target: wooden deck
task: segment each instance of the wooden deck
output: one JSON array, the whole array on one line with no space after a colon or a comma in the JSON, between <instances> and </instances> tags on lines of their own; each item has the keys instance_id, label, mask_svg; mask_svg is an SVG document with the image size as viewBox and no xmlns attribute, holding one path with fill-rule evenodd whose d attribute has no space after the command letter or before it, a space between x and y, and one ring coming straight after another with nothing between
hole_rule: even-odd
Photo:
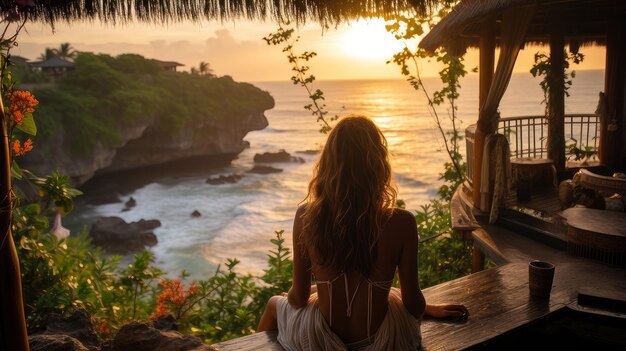
<instances>
[{"instance_id":1,"label":"wooden deck","mask_svg":"<svg viewBox=\"0 0 626 351\"><path fill-rule=\"evenodd\" d=\"M499 254L498 259L503 265L425 289L424 294L429 303L457 302L465 304L470 309L470 318L461 322L424 319L422 326L423 344L427 350L457 350L486 348L501 335L514 331L530 323L537 321L565 308L592 313L608 315L626 320L626 314L582 305L578 303L578 294L582 291L589 296L586 301L594 301L594 292L612 295L618 301L626 301L626 270L617 268L586 259L572 256L563 251L555 249L524 236L495 225L484 225L482 229L476 230L484 236L476 239ZM556 268L551 298L547 301L529 297L528 289L528 262L534 259L546 260L555 264ZM213 345L217 350L283 350L275 340L276 334L259 333L253 335ZM622 333L622 345L626 348L626 334Z\"/></svg>"}]
</instances>

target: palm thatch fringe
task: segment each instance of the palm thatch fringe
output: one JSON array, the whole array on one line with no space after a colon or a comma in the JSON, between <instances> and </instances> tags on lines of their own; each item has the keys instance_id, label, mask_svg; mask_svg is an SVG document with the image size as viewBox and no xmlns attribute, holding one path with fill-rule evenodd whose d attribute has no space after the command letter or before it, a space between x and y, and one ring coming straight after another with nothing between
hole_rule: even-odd
<instances>
[{"instance_id":1,"label":"palm thatch fringe","mask_svg":"<svg viewBox=\"0 0 626 351\"><path fill-rule=\"evenodd\" d=\"M500 20L504 9L519 8L536 4L538 8L529 28L526 43L548 43L551 24L557 16L564 19L566 42L574 45L597 44L605 44L606 22L617 19L623 19L626 14L626 1L604 0L460 0L462 1L425 36L418 46L432 52L439 47L445 47L456 52L463 52L468 47L478 46L479 42L481 23L488 19L496 21ZM495 36L499 37L499 25Z\"/></svg>"},{"instance_id":2,"label":"palm thatch fringe","mask_svg":"<svg viewBox=\"0 0 626 351\"><path fill-rule=\"evenodd\" d=\"M365 17L386 16L405 12L424 13L441 1L434 0L263 0L94 0L35 0L35 7L30 9L30 20L53 24L61 21L68 22L80 20L96 20L113 24L135 21L161 23L167 23L185 21L216 20L223 21L241 18L254 19L270 19L300 23L312 20L325 24L338 23L343 20ZM0 13L5 16L16 7L16 0L0 0Z\"/></svg>"},{"instance_id":3,"label":"palm thatch fringe","mask_svg":"<svg viewBox=\"0 0 626 351\"><path fill-rule=\"evenodd\" d=\"M506 8L510 8L515 6L532 4L537 0L466 0L460 2L453 10L436 25L420 43L419 46L429 51L433 51L440 46L459 45L459 37L470 24L482 21L488 16L499 12ZM455 51L462 51L456 47Z\"/></svg>"}]
</instances>

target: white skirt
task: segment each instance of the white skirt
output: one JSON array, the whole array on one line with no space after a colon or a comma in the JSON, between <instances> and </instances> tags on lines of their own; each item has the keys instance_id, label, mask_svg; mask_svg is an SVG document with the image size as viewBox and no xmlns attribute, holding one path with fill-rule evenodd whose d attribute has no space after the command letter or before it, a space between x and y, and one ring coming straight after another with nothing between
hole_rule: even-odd
<instances>
[{"instance_id":1,"label":"white skirt","mask_svg":"<svg viewBox=\"0 0 626 351\"><path fill-rule=\"evenodd\" d=\"M286 297L280 298L277 303L278 341L287 351L350 350L331 329L318 308L317 294L312 294L306 307L300 309L296 309L290 306ZM372 337L372 342L363 347L357 349L371 351L412 351L421 349L421 340L420 321L411 315L402 303L401 292L398 288L391 288L388 299L389 307L385 318L376 332ZM362 344L360 341L353 344Z\"/></svg>"}]
</instances>

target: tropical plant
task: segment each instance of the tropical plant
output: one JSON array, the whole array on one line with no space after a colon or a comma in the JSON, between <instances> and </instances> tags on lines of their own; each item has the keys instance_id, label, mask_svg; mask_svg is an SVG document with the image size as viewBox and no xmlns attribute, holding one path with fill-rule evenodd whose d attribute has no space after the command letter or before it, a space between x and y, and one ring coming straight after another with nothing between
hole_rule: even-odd
<instances>
[{"instance_id":1,"label":"tropical plant","mask_svg":"<svg viewBox=\"0 0 626 351\"><path fill-rule=\"evenodd\" d=\"M199 64L198 68L198 72L201 76L202 75L214 76L214 72L209 63L203 61Z\"/></svg>"},{"instance_id":2,"label":"tropical plant","mask_svg":"<svg viewBox=\"0 0 626 351\"><path fill-rule=\"evenodd\" d=\"M313 90L312 85L315 80L315 76L309 73L310 68L307 63L318 54L315 52L305 51L297 55L294 50L294 45L299 41L299 37L292 38L295 31L293 28L284 28L290 23L280 24L276 32L268 34L263 40L269 45L279 45L284 44L282 51L285 53L294 73L291 79L294 85L299 85L305 89L311 102L303 107L307 110L310 111L320 125L320 132L325 134L329 132L332 128L329 123L338 119L338 114L327 119L328 112L324 103L325 98L323 90L317 89Z\"/></svg>"},{"instance_id":3,"label":"tropical plant","mask_svg":"<svg viewBox=\"0 0 626 351\"><path fill-rule=\"evenodd\" d=\"M60 45L58 49L53 49L54 54L58 57L64 59L68 60L72 60L77 56L78 52L78 51L74 50L70 43L66 42L61 44Z\"/></svg>"},{"instance_id":4,"label":"tropical plant","mask_svg":"<svg viewBox=\"0 0 626 351\"><path fill-rule=\"evenodd\" d=\"M41 61L45 61L52 58L57 57L57 53L56 53L55 49L50 48L46 48L44 52L37 58Z\"/></svg>"},{"instance_id":5,"label":"tropical plant","mask_svg":"<svg viewBox=\"0 0 626 351\"><path fill-rule=\"evenodd\" d=\"M543 52L537 52L534 56L534 63L529 72L535 77L543 77L539 84L542 90L544 97L542 102L545 106L545 115L548 116L550 103L550 90L554 87L560 87L564 94L569 97L569 89L573 83L572 80L576 75L576 71L567 72L570 66L570 62L573 64L578 64L584 60L584 54L577 52L568 54L564 52L563 68L563 72L557 76L552 74L552 64L550 55Z\"/></svg>"}]
</instances>

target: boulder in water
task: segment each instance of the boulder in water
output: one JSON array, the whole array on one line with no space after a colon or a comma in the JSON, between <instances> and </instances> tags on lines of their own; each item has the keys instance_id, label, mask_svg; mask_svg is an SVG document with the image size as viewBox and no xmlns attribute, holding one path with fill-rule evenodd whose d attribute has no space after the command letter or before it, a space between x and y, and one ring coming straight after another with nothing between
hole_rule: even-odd
<instances>
[{"instance_id":1,"label":"boulder in water","mask_svg":"<svg viewBox=\"0 0 626 351\"><path fill-rule=\"evenodd\" d=\"M268 166L263 166L255 165L253 168L247 171L249 173L266 174L275 173L279 173L283 171L284 170Z\"/></svg>"},{"instance_id":2,"label":"boulder in water","mask_svg":"<svg viewBox=\"0 0 626 351\"><path fill-rule=\"evenodd\" d=\"M211 177L206 180L206 183L213 185L218 185L228 183L235 183L240 180L243 176L235 173L235 174L226 175L222 175L215 177Z\"/></svg>"},{"instance_id":3,"label":"boulder in water","mask_svg":"<svg viewBox=\"0 0 626 351\"><path fill-rule=\"evenodd\" d=\"M157 244L157 238L152 231L161 225L160 221L156 220L147 220L141 219L140 221L128 223L121 218L113 216L111 217L100 217L91 227L90 234L93 244L99 246L112 253L125 254L143 249L147 246L153 246Z\"/></svg>"},{"instance_id":4,"label":"boulder in water","mask_svg":"<svg viewBox=\"0 0 626 351\"><path fill-rule=\"evenodd\" d=\"M202 215L198 210L194 210L191 214L191 217L201 217Z\"/></svg>"},{"instance_id":5,"label":"boulder in water","mask_svg":"<svg viewBox=\"0 0 626 351\"><path fill-rule=\"evenodd\" d=\"M296 153L310 155L316 155L320 153L320 150L308 149L306 150L296 151Z\"/></svg>"},{"instance_id":6,"label":"boulder in water","mask_svg":"<svg viewBox=\"0 0 626 351\"><path fill-rule=\"evenodd\" d=\"M284 150L281 150L277 152L266 152L262 154L255 154L254 159L254 163L272 163L289 162L293 162L304 163L304 158L292 156Z\"/></svg>"}]
</instances>

